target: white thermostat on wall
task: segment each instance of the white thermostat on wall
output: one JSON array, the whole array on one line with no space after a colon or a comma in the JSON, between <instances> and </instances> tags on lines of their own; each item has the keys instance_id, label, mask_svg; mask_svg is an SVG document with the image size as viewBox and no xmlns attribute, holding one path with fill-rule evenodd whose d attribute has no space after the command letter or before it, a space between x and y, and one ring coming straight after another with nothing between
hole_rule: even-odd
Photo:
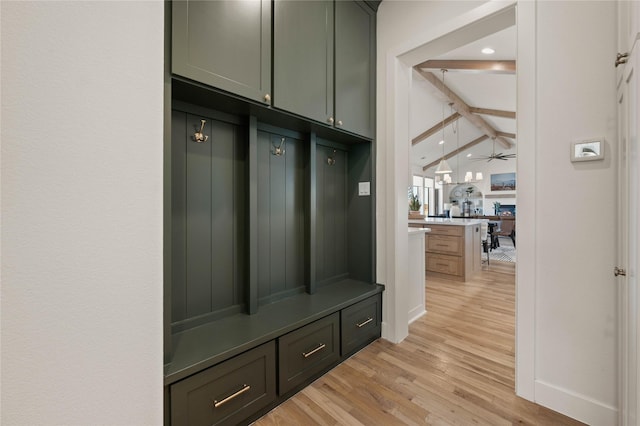
<instances>
[{"instance_id":1,"label":"white thermostat on wall","mask_svg":"<svg viewBox=\"0 0 640 426\"><path fill-rule=\"evenodd\" d=\"M576 162L600 160L604 159L604 138L599 138L595 139L583 140L577 141L573 141L571 145L571 161Z\"/></svg>"}]
</instances>

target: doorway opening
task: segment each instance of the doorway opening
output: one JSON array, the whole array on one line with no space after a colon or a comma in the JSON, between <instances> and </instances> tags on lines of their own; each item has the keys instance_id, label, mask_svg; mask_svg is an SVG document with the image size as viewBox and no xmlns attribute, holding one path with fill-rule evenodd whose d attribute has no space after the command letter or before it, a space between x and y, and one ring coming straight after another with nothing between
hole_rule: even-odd
<instances>
[{"instance_id":1,"label":"doorway opening","mask_svg":"<svg viewBox=\"0 0 640 426\"><path fill-rule=\"evenodd\" d=\"M411 141L413 135L411 129L411 102L414 66L424 63L426 58L434 58L488 36L514 26L516 22L515 15L515 3L509 5L489 3L456 20L448 30L444 29L441 34L433 34L433 38L425 38L412 46L406 45L406 50L400 51L393 57L387 57L387 82L388 106L383 138L389 141ZM388 184L388 195L393 201L387 204L388 219L385 231L391 241L386 241L387 252L394 255L387 256L385 265L391 282L402 282L405 278L407 252L406 221L407 209L406 204L407 172L401 169L411 162L411 150L408 144L396 143L385 152L392 155L391 168L387 170ZM388 287L386 315L390 320L386 334L383 325L383 336L392 341L399 341L398 335L401 331L398 314L404 301L393 285ZM495 213L494 201L485 197L479 207L474 205L475 212L488 212ZM467 171L471 171L474 179L476 170L466 170L460 165L460 180L463 181ZM515 204L515 190L512 197L503 204ZM450 200L446 195L442 194L443 204ZM457 134L451 133L456 137L463 136L463 131ZM412 168L410 176L415 175L417 170ZM425 176L424 169L417 172ZM485 178L490 182L491 173Z\"/></svg>"}]
</instances>

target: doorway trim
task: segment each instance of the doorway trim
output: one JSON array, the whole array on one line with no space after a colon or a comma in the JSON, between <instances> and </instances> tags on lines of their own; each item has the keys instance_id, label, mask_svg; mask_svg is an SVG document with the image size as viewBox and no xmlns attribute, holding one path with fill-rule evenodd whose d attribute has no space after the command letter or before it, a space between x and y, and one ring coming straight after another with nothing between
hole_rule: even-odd
<instances>
[{"instance_id":1,"label":"doorway trim","mask_svg":"<svg viewBox=\"0 0 640 426\"><path fill-rule=\"evenodd\" d=\"M521 17L516 23L516 0L507 2L488 2L476 8L424 33L409 41L389 50L385 56L386 78L382 85L386 104L380 110L379 121L384 123L377 136L385 143L377 155L387 157L379 159L378 164L386 164L386 177L385 190L387 197L385 204L379 206L387 219L383 229L379 229L386 237L385 246L386 256L378 254L378 259L383 258L386 269L387 284L385 292L383 337L395 343L402 341L408 334L405 292L398 290L407 279L408 240L406 228L406 194L410 147L409 114L412 68L426 59L434 57L511 26L523 24ZM535 299L529 296L535 293L533 276L525 282L520 282L521 275L518 270L516 284L516 393L524 398L534 401L534 342ZM527 134L533 136L531 130L535 131L535 118L525 122ZM531 53L526 60L535 62L535 53ZM526 172L535 173L533 166L528 166ZM536 42L532 34L525 42ZM522 89L520 76L518 76L518 90ZM521 130L520 117L518 123L518 135ZM532 270L535 263L533 259L530 263ZM518 50L522 46L518 37ZM519 241L526 240L519 235ZM524 247L519 242L519 250Z\"/></svg>"}]
</instances>

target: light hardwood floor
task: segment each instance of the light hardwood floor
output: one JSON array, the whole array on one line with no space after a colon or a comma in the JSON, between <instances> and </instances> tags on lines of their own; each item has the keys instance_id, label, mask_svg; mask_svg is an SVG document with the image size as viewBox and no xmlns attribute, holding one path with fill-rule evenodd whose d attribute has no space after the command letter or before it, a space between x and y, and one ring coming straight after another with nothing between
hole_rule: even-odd
<instances>
[{"instance_id":1,"label":"light hardwood floor","mask_svg":"<svg viewBox=\"0 0 640 426\"><path fill-rule=\"evenodd\" d=\"M471 281L464 283L429 278L426 291L428 313L410 326L409 336L397 346L379 339L344 362L256 422L260 426L283 425L577 425L581 423L518 397L514 393L514 353L515 265L503 262L492 262L490 266L483 265L483 271Z\"/></svg>"}]
</instances>

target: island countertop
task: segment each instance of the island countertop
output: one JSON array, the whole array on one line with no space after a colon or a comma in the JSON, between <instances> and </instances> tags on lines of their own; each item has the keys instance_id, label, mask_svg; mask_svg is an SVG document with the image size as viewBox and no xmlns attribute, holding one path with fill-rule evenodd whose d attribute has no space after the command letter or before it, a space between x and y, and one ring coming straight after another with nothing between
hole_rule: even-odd
<instances>
[{"instance_id":1,"label":"island countertop","mask_svg":"<svg viewBox=\"0 0 640 426\"><path fill-rule=\"evenodd\" d=\"M488 221L487 219L463 218L427 218L423 219L411 219L407 221L411 225L422 225L426 226L431 225L443 225L464 226L468 226L477 225Z\"/></svg>"}]
</instances>

